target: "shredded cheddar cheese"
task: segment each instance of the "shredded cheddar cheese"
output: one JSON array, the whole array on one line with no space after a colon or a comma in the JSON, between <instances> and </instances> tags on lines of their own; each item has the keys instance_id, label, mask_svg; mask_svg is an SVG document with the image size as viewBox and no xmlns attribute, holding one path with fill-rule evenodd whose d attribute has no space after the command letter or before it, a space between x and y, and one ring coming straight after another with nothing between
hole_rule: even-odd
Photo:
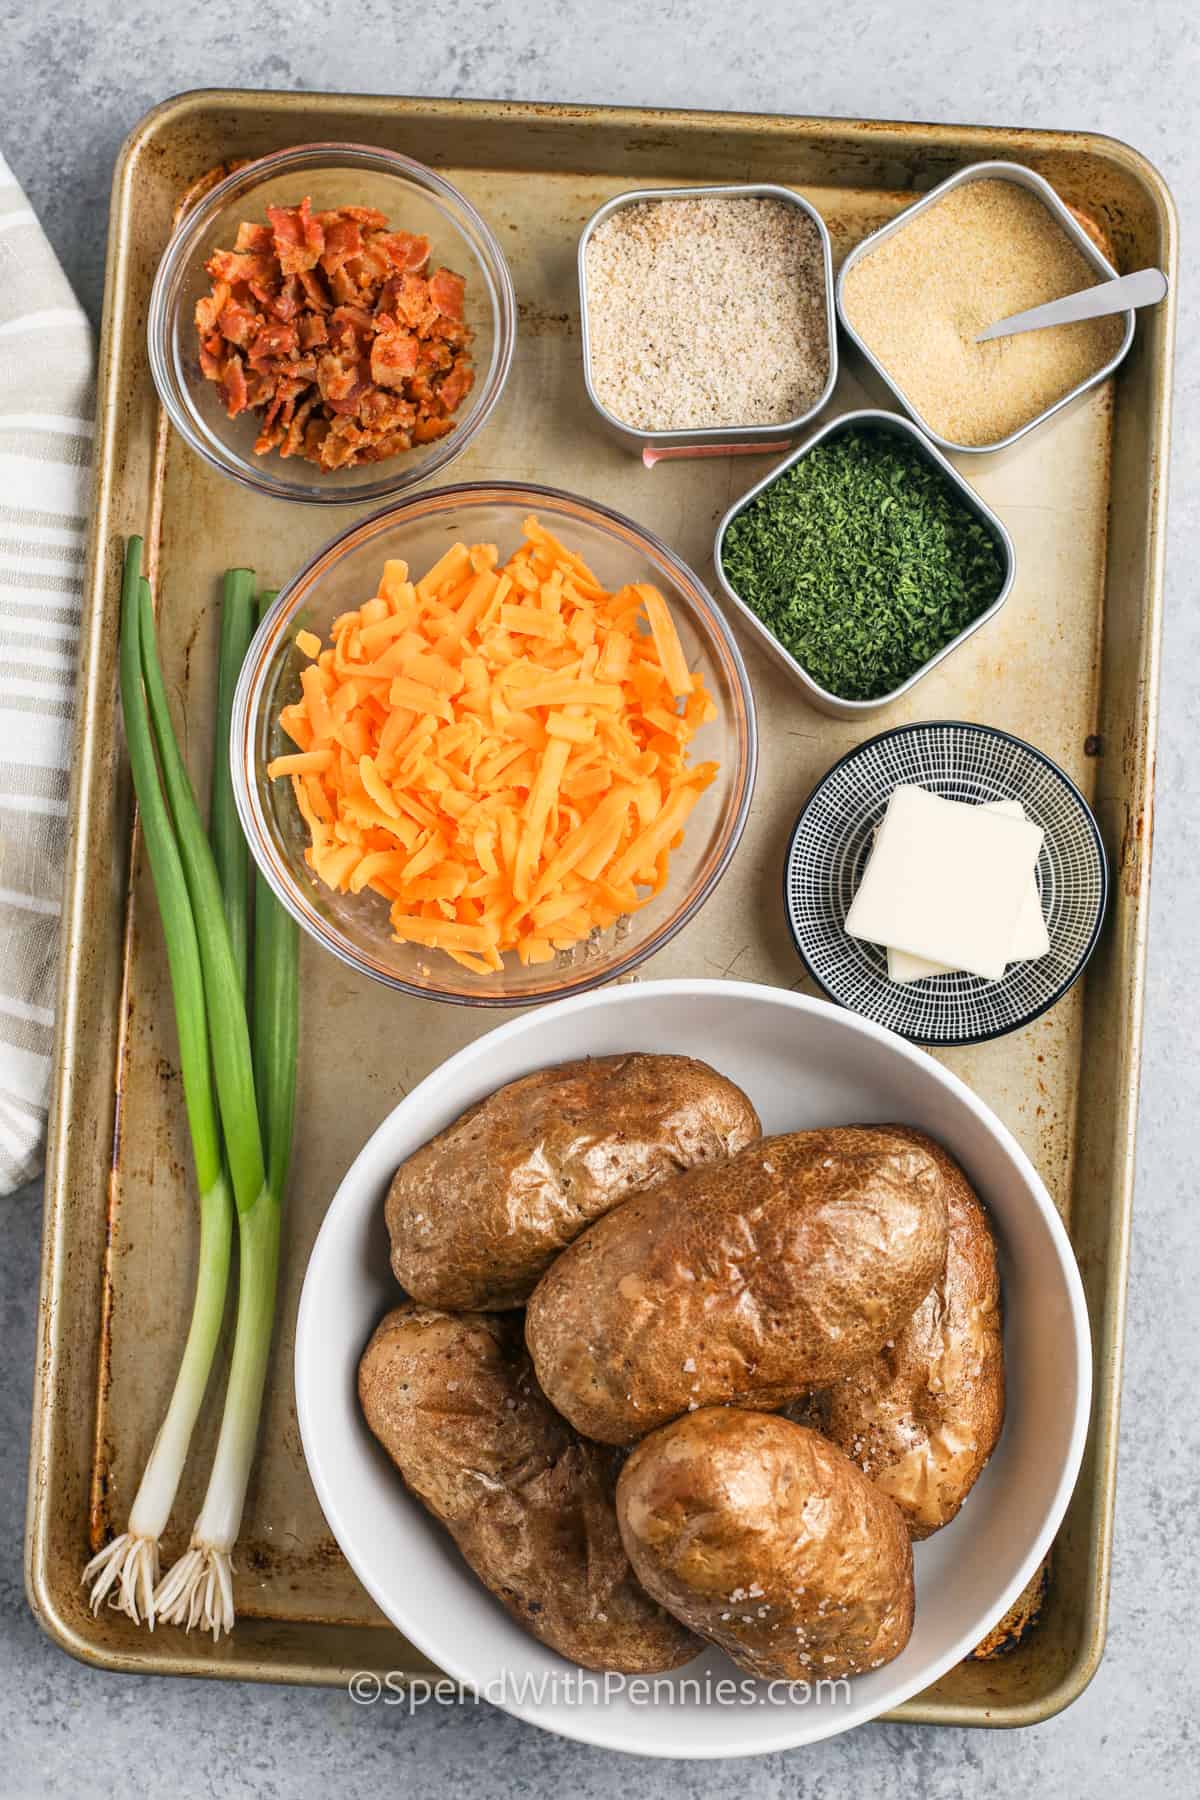
<instances>
[{"instance_id":1,"label":"shredded cheddar cheese","mask_svg":"<svg viewBox=\"0 0 1200 1800\"><path fill-rule=\"evenodd\" d=\"M667 884L670 856L717 764L689 762L688 747L697 729L717 716L715 704L688 664L666 600L645 583L608 593L582 560L530 517L524 542L502 568L496 546L456 544L415 584L404 562L386 562L376 597L333 621L331 645L300 631L300 698L280 712L280 725L297 749L268 765L270 778L289 778L310 838L306 859L321 882L344 893L372 890L386 898L396 939L440 950L478 974L501 970L505 951L527 964L545 962L644 905Z\"/></svg>"}]
</instances>

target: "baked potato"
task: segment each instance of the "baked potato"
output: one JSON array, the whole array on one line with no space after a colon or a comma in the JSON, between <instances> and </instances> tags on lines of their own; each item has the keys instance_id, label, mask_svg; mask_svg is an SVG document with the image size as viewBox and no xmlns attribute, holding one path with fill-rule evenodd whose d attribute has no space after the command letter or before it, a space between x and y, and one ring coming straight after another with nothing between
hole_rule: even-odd
<instances>
[{"instance_id":1,"label":"baked potato","mask_svg":"<svg viewBox=\"0 0 1200 1800\"><path fill-rule=\"evenodd\" d=\"M617 1484L617 1508L622 1539L636 1575L648 1593L690 1629L721 1646L740 1668L758 1677L791 1680L838 1679L880 1667L901 1652L912 1630L914 1598L911 1544L900 1511L833 1444L783 1417L729 1408L711 1408L690 1414L654 1432L631 1453Z\"/></svg>"},{"instance_id":2,"label":"baked potato","mask_svg":"<svg viewBox=\"0 0 1200 1800\"><path fill-rule=\"evenodd\" d=\"M717 1403L776 1409L811 1388L827 1385L875 1353L909 1318L944 1266L947 1237L945 1182L940 1166L926 1145L888 1127L847 1127L762 1138L720 1166L694 1169L626 1202L579 1237L544 1274L529 1302L525 1333L540 1384L552 1404L587 1437L624 1445L690 1409Z\"/></svg>"},{"instance_id":3,"label":"baked potato","mask_svg":"<svg viewBox=\"0 0 1200 1800\"><path fill-rule=\"evenodd\" d=\"M404 1162L392 1182L385 1206L395 1276L407 1292L424 1305L488 1311L522 1305L557 1254L597 1218L625 1199L684 1169L725 1160L762 1133L756 1112L740 1089L705 1064L686 1056L631 1053L566 1063L519 1078L478 1103Z\"/></svg>"},{"instance_id":4,"label":"baked potato","mask_svg":"<svg viewBox=\"0 0 1200 1800\"><path fill-rule=\"evenodd\" d=\"M518 1622L557 1652L590 1669L643 1674L673 1668L695 1656L699 1646L687 1630L651 1600L634 1579L620 1539L615 1515L615 1453L581 1441L538 1391L516 1316L456 1315L405 1304L386 1315L359 1363L359 1401L369 1427L387 1451L407 1486L448 1531L471 1568Z\"/></svg>"},{"instance_id":5,"label":"baked potato","mask_svg":"<svg viewBox=\"0 0 1200 1800\"><path fill-rule=\"evenodd\" d=\"M926 1148L941 1169L948 1205L948 1249L943 1271L907 1324L867 1362L790 1414L834 1441L902 1509L913 1537L921 1540L953 1519L992 1453L1004 1420L1004 1375L1000 1286L994 1245L986 1213L960 1168L942 1147L917 1132L908 1132L912 1141Z\"/></svg>"}]
</instances>

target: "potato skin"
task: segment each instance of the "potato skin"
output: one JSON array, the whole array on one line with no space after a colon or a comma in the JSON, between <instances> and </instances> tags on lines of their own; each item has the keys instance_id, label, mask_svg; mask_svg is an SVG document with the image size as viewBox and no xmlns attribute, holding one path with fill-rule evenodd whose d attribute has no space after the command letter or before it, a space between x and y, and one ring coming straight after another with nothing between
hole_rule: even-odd
<instances>
[{"instance_id":1,"label":"potato skin","mask_svg":"<svg viewBox=\"0 0 1200 1800\"><path fill-rule=\"evenodd\" d=\"M722 1161L762 1134L756 1111L740 1089L707 1065L686 1056L632 1053L567 1063L531 1073L492 1093L406 1160L394 1177L385 1205L395 1276L409 1294L424 1305L489 1311L523 1305L545 1269L590 1223L626 1198L695 1165Z\"/></svg>"},{"instance_id":2,"label":"potato skin","mask_svg":"<svg viewBox=\"0 0 1200 1800\"><path fill-rule=\"evenodd\" d=\"M447 1528L470 1567L520 1624L556 1651L589 1669L651 1674L691 1660L700 1647L687 1631L653 1602L634 1580L618 1533L614 1500L618 1458L610 1451L582 1442L548 1405L536 1385L516 1317L458 1315L407 1305L390 1312L376 1329L359 1363L359 1399L368 1424L417 1498Z\"/></svg>"},{"instance_id":3,"label":"potato skin","mask_svg":"<svg viewBox=\"0 0 1200 1800\"><path fill-rule=\"evenodd\" d=\"M649 1593L692 1630L721 1646L739 1667L758 1677L808 1681L852 1676L881 1666L901 1652L912 1630L914 1599L911 1544L900 1512L833 1444L780 1416L715 1407L690 1414L656 1431L634 1450L619 1477L617 1499L621 1535L636 1575Z\"/></svg>"},{"instance_id":4,"label":"potato skin","mask_svg":"<svg viewBox=\"0 0 1200 1800\"><path fill-rule=\"evenodd\" d=\"M945 1264L946 1206L942 1175L929 1150L887 1127L846 1127L763 1138L720 1167L697 1169L666 1182L602 1218L561 1255L536 1287L526 1315L526 1337L539 1381L552 1404L586 1436L617 1445L631 1442L687 1410L718 1403L772 1409L837 1378L876 1352L909 1318Z\"/></svg>"},{"instance_id":5,"label":"potato skin","mask_svg":"<svg viewBox=\"0 0 1200 1800\"><path fill-rule=\"evenodd\" d=\"M941 1146L913 1131L912 1140L925 1146L941 1167L947 1193L949 1234L945 1268L908 1323L864 1365L788 1414L822 1433L844 1451L901 1508L914 1539L923 1539L953 1520L993 1451L1003 1425L1005 1394L1000 1285L994 1244L986 1212L958 1165Z\"/></svg>"}]
</instances>

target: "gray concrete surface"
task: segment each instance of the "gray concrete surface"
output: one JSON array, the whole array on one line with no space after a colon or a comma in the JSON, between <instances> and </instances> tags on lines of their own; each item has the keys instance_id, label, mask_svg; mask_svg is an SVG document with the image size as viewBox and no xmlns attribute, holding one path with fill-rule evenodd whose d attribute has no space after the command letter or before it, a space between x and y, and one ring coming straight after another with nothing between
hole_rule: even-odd
<instances>
[{"instance_id":1,"label":"gray concrete surface","mask_svg":"<svg viewBox=\"0 0 1200 1800\"><path fill-rule=\"evenodd\" d=\"M1007 1734L874 1726L802 1753L717 1765L637 1763L565 1744L483 1707L400 1712L355 1708L342 1693L124 1679L77 1667L42 1639L25 1606L20 1564L40 1202L34 1189L5 1205L0 1284L5 1370L0 1402L0 1794L7 1796L360 1796L611 1796L633 1787L653 1800L699 1796L932 1799L994 1793L1165 1800L1200 1788L1194 1622L1199 1581L1194 1498L1200 1486L1196 1089L1200 972L1194 884L1200 848L1195 747L1200 726L1200 589L1194 548L1200 535L1195 207L1200 162L1200 25L1184 0L1101 0L1086 9L1052 0L923 0L922 4L811 6L772 0L741 8L727 0L463 0L439 6L403 0L264 0L242 9L138 0L0 0L0 141L94 317L100 309L108 180L121 138L149 105L182 88L229 85L637 103L1099 129L1134 142L1165 172L1183 211L1185 243L1148 1012L1111 1630L1107 1659L1090 1689L1068 1713L1037 1729Z\"/></svg>"}]
</instances>

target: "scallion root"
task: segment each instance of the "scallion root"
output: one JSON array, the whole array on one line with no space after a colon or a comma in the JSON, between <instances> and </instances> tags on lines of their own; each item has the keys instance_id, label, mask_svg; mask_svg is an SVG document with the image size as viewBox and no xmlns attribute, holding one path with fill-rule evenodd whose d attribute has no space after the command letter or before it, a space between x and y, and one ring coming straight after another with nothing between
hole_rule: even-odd
<instances>
[{"instance_id":1,"label":"scallion root","mask_svg":"<svg viewBox=\"0 0 1200 1800\"><path fill-rule=\"evenodd\" d=\"M155 1593L159 1580L159 1544L157 1539L125 1531L117 1536L90 1560L83 1573L83 1584L90 1584L89 1603L94 1614L104 1602L129 1616L135 1624L144 1621L153 1630L156 1613Z\"/></svg>"},{"instance_id":2,"label":"scallion root","mask_svg":"<svg viewBox=\"0 0 1200 1800\"><path fill-rule=\"evenodd\" d=\"M235 1621L232 1579L233 1563L229 1552L193 1542L186 1553L172 1567L159 1585L153 1602L158 1616L168 1623L182 1626L189 1631L197 1627L204 1631L211 1631L214 1641L231 1632Z\"/></svg>"}]
</instances>

